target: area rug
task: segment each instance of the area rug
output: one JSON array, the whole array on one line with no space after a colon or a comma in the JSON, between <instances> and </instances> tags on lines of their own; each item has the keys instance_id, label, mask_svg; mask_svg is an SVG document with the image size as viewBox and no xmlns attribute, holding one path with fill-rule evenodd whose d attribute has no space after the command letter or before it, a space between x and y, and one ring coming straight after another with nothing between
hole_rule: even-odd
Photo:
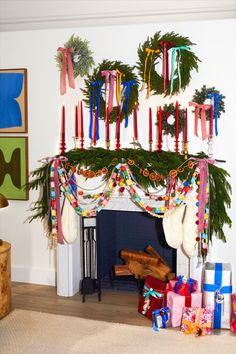
<instances>
[{"instance_id":1,"label":"area rug","mask_svg":"<svg viewBox=\"0 0 236 354\"><path fill-rule=\"evenodd\" d=\"M129 325L82 319L82 318L57 315L16 309L6 317L0 321L0 353L3 354L154 354L158 353L163 354L182 354L207 353L221 354L236 353L236 335L230 335L230 331L222 331L217 335L201 337L195 337L191 335L186 335L175 329L163 329L158 332L154 332L151 327L146 327Z\"/></svg>"}]
</instances>

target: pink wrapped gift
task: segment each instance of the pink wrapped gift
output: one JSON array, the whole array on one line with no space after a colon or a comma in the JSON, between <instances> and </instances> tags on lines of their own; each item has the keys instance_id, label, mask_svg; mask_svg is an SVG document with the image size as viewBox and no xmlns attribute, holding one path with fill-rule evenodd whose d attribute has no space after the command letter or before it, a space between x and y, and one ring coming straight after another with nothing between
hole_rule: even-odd
<instances>
[{"instance_id":1,"label":"pink wrapped gift","mask_svg":"<svg viewBox=\"0 0 236 354\"><path fill-rule=\"evenodd\" d=\"M186 308L186 306L183 310L182 322L181 327L181 331L182 331L187 334L194 334L197 336L211 335L212 334L212 330L213 314L214 313L213 309L209 307L207 308L202 308L194 307Z\"/></svg>"},{"instance_id":2,"label":"pink wrapped gift","mask_svg":"<svg viewBox=\"0 0 236 354\"><path fill-rule=\"evenodd\" d=\"M232 314L235 318L236 316L236 293L234 293L231 295L232 307Z\"/></svg>"},{"instance_id":3,"label":"pink wrapped gift","mask_svg":"<svg viewBox=\"0 0 236 354\"><path fill-rule=\"evenodd\" d=\"M184 296L189 295L194 292L198 290L198 282L195 280L191 278L187 278L186 276L178 276L176 279L172 280L169 281L169 290L174 292L180 295Z\"/></svg>"},{"instance_id":4,"label":"pink wrapped gift","mask_svg":"<svg viewBox=\"0 0 236 354\"><path fill-rule=\"evenodd\" d=\"M167 295L167 305L170 309L171 317L171 321L172 327L176 327L180 326L182 317L183 308L186 307L201 307L202 305L202 293L201 293L197 291L190 295L184 296L179 295L173 292L168 292Z\"/></svg>"}]
</instances>

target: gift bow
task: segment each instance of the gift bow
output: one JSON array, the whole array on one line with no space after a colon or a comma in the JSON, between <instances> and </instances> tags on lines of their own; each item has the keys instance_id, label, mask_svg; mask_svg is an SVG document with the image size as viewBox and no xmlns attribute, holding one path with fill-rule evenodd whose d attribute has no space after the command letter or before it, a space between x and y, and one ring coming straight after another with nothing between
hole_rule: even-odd
<instances>
[{"instance_id":1,"label":"gift bow","mask_svg":"<svg viewBox=\"0 0 236 354\"><path fill-rule=\"evenodd\" d=\"M105 92L107 92L107 88L109 83L109 88L108 105L108 110L109 114L110 114L113 108L114 89L114 85L115 79L117 75L117 72L114 70L105 70L101 71L101 76L104 76L105 78Z\"/></svg>"},{"instance_id":2,"label":"gift bow","mask_svg":"<svg viewBox=\"0 0 236 354\"><path fill-rule=\"evenodd\" d=\"M143 296L147 299L148 299L150 295L156 298L163 298L164 296L164 294L154 291L154 289L152 288L150 288L145 285L144 287L144 291Z\"/></svg>"},{"instance_id":3,"label":"gift bow","mask_svg":"<svg viewBox=\"0 0 236 354\"><path fill-rule=\"evenodd\" d=\"M194 132L197 137L198 137L198 120L200 110L201 112L201 124L202 136L202 140L204 140L207 138L206 119L206 110L208 110L212 107L210 105L206 104L198 104L194 102L189 102L189 106L191 106L195 107L195 117Z\"/></svg>"},{"instance_id":4,"label":"gift bow","mask_svg":"<svg viewBox=\"0 0 236 354\"><path fill-rule=\"evenodd\" d=\"M65 48L59 47L57 50L57 51L62 53L62 59L61 78L61 84L60 82L61 88L61 95L65 94L66 92L66 71L68 71L68 77L69 87L74 88L75 88L73 71L73 67L72 62L71 55L73 52L73 48Z\"/></svg>"},{"instance_id":5,"label":"gift bow","mask_svg":"<svg viewBox=\"0 0 236 354\"><path fill-rule=\"evenodd\" d=\"M183 284L184 284L183 281L182 276L178 276L177 279L178 277L178 281L175 283L174 290L175 293L178 293L178 285ZM186 284L189 284L190 288L190 293L194 292L193 291L193 287L195 283L195 280L191 278L187 278L189 279L187 280Z\"/></svg>"},{"instance_id":6,"label":"gift bow","mask_svg":"<svg viewBox=\"0 0 236 354\"><path fill-rule=\"evenodd\" d=\"M189 334L195 334L198 336L205 336L206 334L205 330L207 329L205 328L210 328L212 327L212 323L210 322L204 323L202 324L200 323L202 312L204 309L200 308L197 309L197 314L195 323L193 323L188 320L184 318L182 320L182 326L184 323L187 327L184 331L184 333Z\"/></svg>"},{"instance_id":7,"label":"gift bow","mask_svg":"<svg viewBox=\"0 0 236 354\"><path fill-rule=\"evenodd\" d=\"M161 316L162 322L162 328L166 328L166 324L169 319L170 313L170 309L168 307L164 307L164 308L157 309L154 311L152 311L153 323L153 330L157 332L158 330L157 317L160 316Z\"/></svg>"},{"instance_id":8,"label":"gift bow","mask_svg":"<svg viewBox=\"0 0 236 354\"><path fill-rule=\"evenodd\" d=\"M174 76L175 72L175 66L177 53L179 53L179 56L177 64L177 71L179 83L179 91L181 88L181 81L180 64L180 59L181 51L185 50L189 51L190 49L190 47L186 46L181 46L177 47L173 47L168 50L168 54L169 52L171 55L171 80L170 93L172 93L173 89Z\"/></svg>"},{"instance_id":9,"label":"gift bow","mask_svg":"<svg viewBox=\"0 0 236 354\"><path fill-rule=\"evenodd\" d=\"M218 124L217 124L219 112L219 101L222 100L222 95L218 93L214 93L212 94L208 94L208 96L207 97L211 99L213 104L214 110L215 127L215 131L216 137L218 134Z\"/></svg>"},{"instance_id":10,"label":"gift bow","mask_svg":"<svg viewBox=\"0 0 236 354\"><path fill-rule=\"evenodd\" d=\"M160 51L161 50L156 50L149 48L145 48L146 53L147 52L145 60L144 69L143 85L142 86L141 91L144 90L146 81L146 77L147 63L150 56L150 62L148 74L147 92L146 99L148 99L150 95L150 88L151 72L153 59L154 53L159 53Z\"/></svg>"}]
</instances>

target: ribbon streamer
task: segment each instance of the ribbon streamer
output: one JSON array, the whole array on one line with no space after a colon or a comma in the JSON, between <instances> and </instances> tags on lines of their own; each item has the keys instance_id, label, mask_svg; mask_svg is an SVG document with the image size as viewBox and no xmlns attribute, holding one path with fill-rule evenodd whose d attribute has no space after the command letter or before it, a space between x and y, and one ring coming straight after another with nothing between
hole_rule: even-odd
<instances>
[{"instance_id":1,"label":"ribbon streamer","mask_svg":"<svg viewBox=\"0 0 236 354\"><path fill-rule=\"evenodd\" d=\"M121 103L121 94L122 90L121 88L122 76L125 76L125 74L124 74L120 71L118 70L120 69L116 68L116 95L117 103L120 107Z\"/></svg>"},{"instance_id":2,"label":"ribbon streamer","mask_svg":"<svg viewBox=\"0 0 236 354\"><path fill-rule=\"evenodd\" d=\"M108 110L109 114L110 114L113 108L114 89L114 85L115 79L117 75L117 72L114 70L105 70L101 71L101 76L104 76L105 78L105 96L106 98L107 89L109 84L109 88L108 105Z\"/></svg>"},{"instance_id":3,"label":"ribbon streamer","mask_svg":"<svg viewBox=\"0 0 236 354\"><path fill-rule=\"evenodd\" d=\"M177 70L177 72L179 83L179 91L181 88L181 78L180 67L181 51L185 50L189 51L190 49L190 47L186 46L180 46L178 47L173 47L168 50L168 54L169 52L171 55L171 81L170 92L171 94L173 90L173 86L174 80L175 72L176 58L178 52Z\"/></svg>"},{"instance_id":4,"label":"ribbon streamer","mask_svg":"<svg viewBox=\"0 0 236 354\"><path fill-rule=\"evenodd\" d=\"M219 116L219 101L222 100L222 94L216 93L212 93L214 94L208 94L208 96L207 97L211 99L214 109L215 128L215 134L217 137L218 133L218 124L217 124Z\"/></svg>"},{"instance_id":5,"label":"ribbon streamer","mask_svg":"<svg viewBox=\"0 0 236 354\"><path fill-rule=\"evenodd\" d=\"M96 113L95 117L96 121L96 140L99 140L99 120L100 102L101 91L102 81L100 80L98 81L96 81L92 82L92 89L90 103L90 115L89 134L89 138L92 139L93 139L93 115L94 103L95 87L97 87L97 95L95 109L96 107Z\"/></svg>"},{"instance_id":6,"label":"ribbon streamer","mask_svg":"<svg viewBox=\"0 0 236 354\"><path fill-rule=\"evenodd\" d=\"M150 88L151 72L153 60L154 53L159 53L160 51L161 50L156 50L149 48L145 48L146 53L147 52L145 60L144 69L143 85L142 86L141 91L144 90L146 81L147 61L148 62L149 57L150 57L150 61L148 73L147 91L146 99L148 99L150 96Z\"/></svg>"},{"instance_id":7,"label":"ribbon streamer","mask_svg":"<svg viewBox=\"0 0 236 354\"><path fill-rule=\"evenodd\" d=\"M194 133L198 138L198 122L199 112L201 115L201 124L202 136L202 140L205 140L207 137L206 118L206 111L210 109L211 107L211 106L207 104L201 105L203 104L198 104L194 102L189 102L189 106L193 106L195 109L195 118L194 129Z\"/></svg>"},{"instance_id":8,"label":"ribbon streamer","mask_svg":"<svg viewBox=\"0 0 236 354\"><path fill-rule=\"evenodd\" d=\"M132 86L137 85L137 84L136 80L129 80L131 81L122 82L123 88L124 91L125 89L125 102L124 106L125 120L125 128L129 127L128 126L128 110L130 97L131 89Z\"/></svg>"},{"instance_id":9,"label":"ribbon streamer","mask_svg":"<svg viewBox=\"0 0 236 354\"><path fill-rule=\"evenodd\" d=\"M66 92L66 70L68 73L68 79L69 87L70 87L74 89L75 88L73 71L73 67L72 62L71 55L73 52L73 48L65 48L59 47L57 50L57 51L62 53L62 59L61 78L60 86L61 88L61 95L64 95Z\"/></svg>"}]
</instances>

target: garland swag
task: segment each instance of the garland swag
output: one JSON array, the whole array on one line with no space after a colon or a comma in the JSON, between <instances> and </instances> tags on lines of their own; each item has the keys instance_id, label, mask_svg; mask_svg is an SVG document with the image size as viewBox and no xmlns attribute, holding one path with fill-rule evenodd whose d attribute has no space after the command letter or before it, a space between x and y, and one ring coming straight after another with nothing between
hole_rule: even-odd
<instances>
[{"instance_id":1,"label":"garland swag","mask_svg":"<svg viewBox=\"0 0 236 354\"><path fill-rule=\"evenodd\" d=\"M169 176L171 171L177 171L178 178L183 182L191 173L186 169L177 170L184 162L184 156L173 152L165 151L159 154L141 149L126 149L118 151L107 150L100 148L92 148L88 150L82 150L74 149L64 153L68 160L65 166L68 172L71 168L77 169L88 168L93 171L104 171L108 173L103 174L103 179L107 180L110 178L112 171L118 162L122 162L127 161L138 183L146 190L151 186L155 188L161 185L165 186L167 177ZM226 224L231 227L231 221L225 209L231 205L231 186L227 180L228 174L225 170L214 165L209 164L210 208L210 229L209 238L211 241L213 233L224 242L226 242L223 226ZM33 179L29 183L29 190L36 190L41 189L42 192L39 200L35 202L31 210L36 213L28 218L29 222L38 219L44 220L48 217L49 201L50 179L50 171L51 161L30 173ZM146 178L154 172L160 176L164 176L164 178L155 179ZM206 154L201 153L196 156L198 158L205 158Z\"/></svg>"}]
</instances>

